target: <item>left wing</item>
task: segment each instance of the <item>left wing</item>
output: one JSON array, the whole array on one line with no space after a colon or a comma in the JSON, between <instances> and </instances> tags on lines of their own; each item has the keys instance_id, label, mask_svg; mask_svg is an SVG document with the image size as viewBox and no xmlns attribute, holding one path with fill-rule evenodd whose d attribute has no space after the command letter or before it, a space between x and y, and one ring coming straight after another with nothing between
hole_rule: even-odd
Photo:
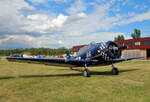
<instances>
[{"instance_id":1,"label":"left wing","mask_svg":"<svg viewBox=\"0 0 150 102\"><path fill-rule=\"evenodd\" d=\"M57 66L81 66L85 65L85 63L90 64L94 64L99 61L97 60L85 60L81 59L81 60L71 58L67 59L63 59L57 58L54 59L50 58L52 59L46 58L29 58L15 57L7 57L7 60L11 61L24 62L35 63L39 63L48 64L54 66L52 65Z\"/></svg>"}]
</instances>

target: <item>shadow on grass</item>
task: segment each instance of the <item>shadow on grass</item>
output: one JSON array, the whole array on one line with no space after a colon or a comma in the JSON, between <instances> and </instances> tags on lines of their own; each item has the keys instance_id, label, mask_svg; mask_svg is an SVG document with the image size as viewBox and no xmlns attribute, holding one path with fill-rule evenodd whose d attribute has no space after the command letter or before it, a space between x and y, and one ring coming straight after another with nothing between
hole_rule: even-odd
<instances>
[{"instance_id":1,"label":"shadow on grass","mask_svg":"<svg viewBox=\"0 0 150 102\"><path fill-rule=\"evenodd\" d=\"M20 76L20 78L33 78L38 77L36 78L41 77L60 77L73 76L82 76L82 73L73 73L69 74L58 74L44 75L28 75Z\"/></svg>"},{"instance_id":2,"label":"shadow on grass","mask_svg":"<svg viewBox=\"0 0 150 102\"><path fill-rule=\"evenodd\" d=\"M73 76L80 76L84 75L81 73L72 73L70 74L59 74L45 75L31 75L19 76L22 78L28 78L41 77L60 77ZM107 75L112 76L112 75L111 71L99 72L91 71L91 75ZM138 69L130 69L126 70L120 70L120 73L126 72L140 70ZM73 69L74 70L82 72L81 70Z\"/></svg>"},{"instance_id":3,"label":"shadow on grass","mask_svg":"<svg viewBox=\"0 0 150 102\"><path fill-rule=\"evenodd\" d=\"M75 77L79 76L83 76L83 73L71 73L67 74L58 74L44 75L24 75L17 77L16 78L36 78L49 77L65 77L72 76L70 77L74 76L72 77L76 76ZM99 72L95 71L91 71L91 75L99 75L112 76L111 71ZM130 69L126 70L120 70L120 73L126 72L140 70L138 69ZM16 77L0 77L0 80L9 79L15 78ZM74 70L82 72L81 70L73 69Z\"/></svg>"},{"instance_id":4,"label":"shadow on grass","mask_svg":"<svg viewBox=\"0 0 150 102\"><path fill-rule=\"evenodd\" d=\"M0 80L12 79L16 77L6 76L1 77L0 75Z\"/></svg>"},{"instance_id":5,"label":"shadow on grass","mask_svg":"<svg viewBox=\"0 0 150 102\"><path fill-rule=\"evenodd\" d=\"M104 75L113 76L111 71L107 71L103 72L91 72L92 75ZM127 72L139 70L140 69L128 69L124 70L119 70L119 73Z\"/></svg>"}]
</instances>

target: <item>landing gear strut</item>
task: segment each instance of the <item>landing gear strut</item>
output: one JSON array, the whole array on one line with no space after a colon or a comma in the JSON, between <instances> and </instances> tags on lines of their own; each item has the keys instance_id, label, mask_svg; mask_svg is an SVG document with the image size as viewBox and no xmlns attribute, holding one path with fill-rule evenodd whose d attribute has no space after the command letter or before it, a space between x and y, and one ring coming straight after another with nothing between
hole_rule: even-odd
<instances>
[{"instance_id":1,"label":"landing gear strut","mask_svg":"<svg viewBox=\"0 0 150 102\"><path fill-rule=\"evenodd\" d=\"M113 60L112 63L112 75L118 75L119 73L119 72L118 68L115 67L113 63Z\"/></svg>"},{"instance_id":2,"label":"landing gear strut","mask_svg":"<svg viewBox=\"0 0 150 102\"><path fill-rule=\"evenodd\" d=\"M72 66L71 68L70 66L70 70L73 70Z\"/></svg>"},{"instance_id":3,"label":"landing gear strut","mask_svg":"<svg viewBox=\"0 0 150 102\"><path fill-rule=\"evenodd\" d=\"M88 69L87 65L85 63L85 67L83 68L85 68L83 74L83 76L88 77L90 77L90 71Z\"/></svg>"}]
</instances>

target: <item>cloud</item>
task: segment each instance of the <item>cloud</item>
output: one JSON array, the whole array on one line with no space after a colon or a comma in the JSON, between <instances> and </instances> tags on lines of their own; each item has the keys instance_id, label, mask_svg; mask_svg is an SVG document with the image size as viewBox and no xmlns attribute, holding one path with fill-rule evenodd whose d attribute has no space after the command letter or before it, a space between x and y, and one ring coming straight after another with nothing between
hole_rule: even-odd
<instances>
[{"instance_id":1,"label":"cloud","mask_svg":"<svg viewBox=\"0 0 150 102\"><path fill-rule=\"evenodd\" d=\"M30 0L31 2L36 3L44 3L53 1L56 2L67 2L71 0Z\"/></svg>"},{"instance_id":2,"label":"cloud","mask_svg":"<svg viewBox=\"0 0 150 102\"><path fill-rule=\"evenodd\" d=\"M99 41L102 39L107 40L105 39L107 38L103 37L103 33L94 34L99 30L106 30L112 27L113 26L113 22L117 22L116 18L120 18L119 16L111 17L109 17L109 13L108 15L110 4L108 3L105 5L99 5L95 6L94 10L95 11L88 15L80 11L82 11L83 10L79 10L75 11L73 15L67 16L60 14L56 16L54 16L50 14L39 14L39 13L27 15L27 16L22 15L20 10L25 11L23 8L28 6L24 6L18 7L14 6L14 12L11 12L13 18L14 15L14 19L8 19L13 23L12 27L9 23L6 24L9 29L6 29L11 33L10 37L6 37L8 38L0 42L2 42L1 48L4 48L4 45L10 48L10 43L13 44L12 47L16 47L19 42L18 47L21 47L21 45L25 47L29 44L29 46L27 47L31 47L30 43L34 43L33 44L35 48L36 47L43 47L41 46L50 47L48 46L54 47L67 46L71 47L72 44L80 43L88 43L92 41L96 41L99 37ZM37 40L32 40L32 42L29 39L29 37L33 37L31 38ZM81 1L78 1L79 4L82 4ZM38 45L35 45L36 43L38 40ZM7 19L5 23L9 21ZM23 35L27 36L23 38ZM89 38L90 36L90 40L86 40ZM24 1L25 5L27 4ZM16 38L12 38L12 36L14 37ZM36 34L36 36L33 35ZM11 15L6 15L9 16Z\"/></svg>"},{"instance_id":3,"label":"cloud","mask_svg":"<svg viewBox=\"0 0 150 102\"><path fill-rule=\"evenodd\" d=\"M4 0L0 1L0 34L2 35L6 34L6 33L11 35L16 34L23 34L34 35L34 37L36 32L39 36L40 35L43 33L47 33L46 29L47 30L50 29L54 32L55 31L57 27L58 27L62 25L66 18L67 17L61 14L57 16L53 13L50 12L49 14L36 12L34 11L37 11L34 6L29 5L28 3L23 0ZM28 15L25 15L21 12L34 12L32 15L32 13ZM53 28L55 29L52 29Z\"/></svg>"},{"instance_id":4,"label":"cloud","mask_svg":"<svg viewBox=\"0 0 150 102\"><path fill-rule=\"evenodd\" d=\"M53 25L59 27L61 27L65 21L66 21L68 17L63 15L64 14L61 14L56 17L58 18L53 19L52 22Z\"/></svg>"},{"instance_id":5,"label":"cloud","mask_svg":"<svg viewBox=\"0 0 150 102\"><path fill-rule=\"evenodd\" d=\"M76 14L82 12L86 10L86 6L85 5L82 1L83 0L76 0L75 3L72 4L71 7L66 10L68 12L66 13L72 14Z\"/></svg>"},{"instance_id":6,"label":"cloud","mask_svg":"<svg viewBox=\"0 0 150 102\"><path fill-rule=\"evenodd\" d=\"M125 1L121 4L124 6L131 3L130 2L129 0L123 0Z\"/></svg>"},{"instance_id":7,"label":"cloud","mask_svg":"<svg viewBox=\"0 0 150 102\"><path fill-rule=\"evenodd\" d=\"M25 0L1 0L0 3L0 34L3 33L14 33L23 32L22 27L25 26L24 22L26 22L26 18L25 17L21 12L22 11L29 11L34 10L34 7L30 6L25 2L23 1Z\"/></svg>"},{"instance_id":8,"label":"cloud","mask_svg":"<svg viewBox=\"0 0 150 102\"><path fill-rule=\"evenodd\" d=\"M85 18L89 17L84 13L83 12L75 15L68 16L68 19L66 21L64 27L67 23L69 25L72 24L70 25L78 23L84 20L85 20Z\"/></svg>"},{"instance_id":9,"label":"cloud","mask_svg":"<svg viewBox=\"0 0 150 102\"><path fill-rule=\"evenodd\" d=\"M99 32L95 33L86 35L78 36L65 36L65 38L61 38L62 36L59 38L59 42L61 41L62 43L58 43L62 45L60 46L72 47L74 45L88 44L94 41L95 42L99 42L111 40L114 40L114 36L115 38L116 36L122 34L120 35L125 35L123 33L117 32L119 33L105 32Z\"/></svg>"},{"instance_id":10,"label":"cloud","mask_svg":"<svg viewBox=\"0 0 150 102\"><path fill-rule=\"evenodd\" d=\"M64 24L63 27L63 31L62 31L64 35L73 36L79 36L86 35L90 33L92 34L93 33L98 31L99 30L108 30L114 26L116 22L119 22L121 20L122 16L118 15L116 15L112 17L109 14L110 3L105 4L107 5L96 5L92 13L88 14L88 15L82 12L83 13L77 14L72 16L72 15L68 17L68 18ZM68 29L65 29L66 28Z\"/></svg>"},{"instance_id":11,"label":"cloud","mask_svg":"<svg viewBox=\"0 0 150 102\"><path fill-rule=\"evenodd\" d=\"M65 47L71 48L73 45L88 44L94 41L95 42L99 42L103 41L114 40L114 37L121 34L121 35L125 35L124 34L119 32L115 33L109 32L95 32L97 33L89 34L87 36L87 34L80 36L75 36L59 35L44 35L40 37L36 38L36 43L38 40L38 44L35 46L33 47L51 47L56 48L64 46Z\"/></svg>"},{"instance_id":12,"label":"cloud","mask_svg":"<svg viewBox=\"0 0 150 102\"><path fill-rule=\"evenodd\" d=\"M130 17L132 17L136 15L135 12L128 12L127 16L128 15Z\"/></svg>"},{"instance_id":13,"label":"cloud","mask_svg":"<svg viewBox=\"0 0 150 102\"><path fill-rule=\"evenodd\" d=\"M148 8L148 5L144 5L146 4L140 5L136 4L134 8L139 10L143 10Z\"/></svg>"},{"instance_id":14,"label":"cloud","mask_svg":"<svg viewBox=\"0 0 150 102\"><path fill-rule=\"evenodd\" d=\"M58 44L63 44L62 40L60 40L59 39Z\"/></svg>"},{"instance_id":15,"label":"cloud","mask_svg":"<svg viewBox=\"0 0 150 102\"><path fill-rule=\"evenodd\" d=\"M35 14L33 15L28 15L27 18L28 19L26 23L26 25L28 26L24 27L24 31L25 30L29 32L33 32L42 33L40 34L45 33L49 33L47 32L51 33L54 32L58 29L59 31L59 29L63 24L66 20L67 18L67 16L62 15L64 14L60 14L55 18L54 18L48 15L44 14Z\"/></svg>"},{"instance_id":16,"label":"cloud","mask_svg":"<svg viewBox=\"0 0 150 102\"><path fill-rule=\"evenodd\" d=\"M31 2L36 3L42 3L46 1L44 0L30 0Z\"/></svg>"},{"instance_id":17,"label":"cloud","mask_svg":"<svg viewBox=\"0 0 150 102\"><path fill-rule=\"evenodd\" d=\"M19 11L24 12L36 12L35 8L33 6L29 6L27 7L23 7L19 9Z\"/></svg>"},{"instance_id":18,"label":"cloud","mask_svg":"<svg viewBox=\"0 0 150 102\"><path fill-rule=\"evenodd\" d=\"M22 35L11 35L5 34L5 38L1 39L0 40L0 47L1 49L12 48L25 48L32 47L36 47L38 43L36 43L34 38L30 36L21 34Z\"/></svg>"},{"instance_id":19,"label":"cloud","mask_svg":"<svg viewBox=\"0 0 150 102\"><path fill-rule=\"evenodd\" d=\"M139 5L137 3L134 8L137 9L139 8Z\"/></svg>"},{"instance_id":20,"label":"cloud","mask_svg":"<svg viewBox=\"0 0 150 102\"><path fill-rule=\"evenodd\" d=\"M141 14L133 14L136 15L127 19L123 19L122 21L118 22L117 26L118 25L123 25L135 22L140 22L146 20L150 20L150 10L146 12Z\"/></svg>"}]
</instances>

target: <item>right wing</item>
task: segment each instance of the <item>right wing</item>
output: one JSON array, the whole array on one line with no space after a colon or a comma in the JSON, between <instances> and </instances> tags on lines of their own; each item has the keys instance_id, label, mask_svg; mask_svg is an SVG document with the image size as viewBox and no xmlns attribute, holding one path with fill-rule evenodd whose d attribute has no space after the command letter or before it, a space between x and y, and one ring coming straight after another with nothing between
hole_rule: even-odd
<instances>
[{"instance_id":1,"label":"right wing","mask_svg":"<svg viewBox=\"0 0 150 102\"><path fill-rule=\"evenodd\" d=\"M140 57L132 57L124 58L114 59L113 61L114 63L117 62L125 61L135 59L141 59L145 57L142 56L138 56Z\"/></svg>"}]
</instances>

